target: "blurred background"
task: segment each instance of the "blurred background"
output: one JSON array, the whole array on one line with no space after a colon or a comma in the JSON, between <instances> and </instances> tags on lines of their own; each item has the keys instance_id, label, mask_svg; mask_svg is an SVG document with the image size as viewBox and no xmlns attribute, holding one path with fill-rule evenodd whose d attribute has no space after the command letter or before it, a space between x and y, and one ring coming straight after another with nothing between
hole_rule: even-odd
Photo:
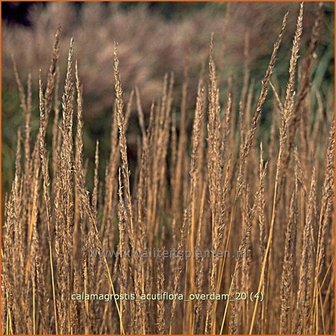
<instances>
[{"instance_id":1,"label":"blurred background","mask_svg":"<svg viewBox=\"0 0 336 336\"><path fill-rule=\"evenodd\" d=\"M17 129L24 124L11 58L12 54L16 62L21 80L25 83L30 72L33 79L33 113L32 128L35 135L38 127L38 103L37 87L39 70L45 80L49 65L54 35L58 25L62 28L60 65L61 90L64 82L67 54L70 38L75 37L75 57L78 61L80 77L83 85L85 136L85 157L89 158L89 165L93 164L95 143L99 139L103 174L105 160L108 156L112 109L114 100L113 61L113 42L118 41L121 77L126 103L131 91L136 87L139 89L144 110L148 114L151 103L159 99L164 75L174 72L176 102L180 101L182 82L187 68L189 84L188 98L189 120L192 120L198 79L203 68L206 76L211 34L214 33L214 54L220 81L221 97L226 97L228 84L237 94L234 102L237 106L243 81L244 64L250 65L250 81L255 82L254 91L258 91L272 51L273 44L280 29L284 14L289 11L288 24L272 80L283 96L287 80L290 51L300 3L153 3L62 3L6 2L2 4L2 40L3 45L2 64L2 101L3 135L2 144L4 193L10 187L14 165ZM321 37L312 82L314 88L328 105L333 106L334 64L334 40L333 3L324 3L324 17ZM304 8L303 37L300 55L305 55L318 3L305 3ZM135 161L138 126L135 103L133 105L128 132L130 157ZM267 101L263 111L262 128L269 133L268 122L273 103ZM172 103L178 117L180 105Z\"/></svg>"}]
</instances>

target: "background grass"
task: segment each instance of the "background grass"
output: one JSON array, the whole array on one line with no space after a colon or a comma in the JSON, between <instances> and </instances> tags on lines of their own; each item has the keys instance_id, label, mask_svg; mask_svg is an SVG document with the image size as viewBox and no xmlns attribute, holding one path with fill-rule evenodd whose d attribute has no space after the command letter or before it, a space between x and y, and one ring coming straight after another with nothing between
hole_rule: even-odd
<instances>
[{"instance_id":1,"label":"background grass","mask_svg":"<svg viewBox=\"0 0 336 336\"><path fill-rule=\"evenodd\" d=\"M140 87L143 103L147 111L153 99L157 99L164 74L174 70L177 102L183 78L183 67L188 54L190 65L190 109L195 97L199 71L206 61L211 32L215 33L216 60L219 62L223 83L231 77L235 91L239 92L242 87L242 75L245 34L250 33L250 60L253 64L250 75L255 83L255 93L260 90L261 80L269 59L269 55L278 24L286 9L294 14L298 7L294 4L232 3L225 33L223 29L228 5L224 3L140 3L127 3L103 4L57 4L37 3L3 4L3 99L2 103L3 121L3 192L8 192L13 173L16 139L16 134L23 117L18 111L19 99L13 74L10 54L14 55L22 80L25 81L29 71L33 76L33 97L37 97L37 75L40 68L44 74L47 70L50 46L50 39L58 25L62 24L63 34L63 56L66 49L64 45L69 37L74 35L79 44L76 53L82 68L85 95L84 106L84 119L87 125L84 136L86 154L92 167L94 149L96 140L100 142L102 163L106 162L108 149L113 97L111 70L112 70L111 56L107 53L114 39L120 43L120 57L126 97L135 86ZM334 38L333 3L325 3L323 24L321 38L317 52L320 61L313 71L313 89L319 91L324 101L329 99L333 88L334 61L333 48ZM280 60L273 77L274 83L281 87L286 83L288 75L288 48L282 47L278 56ZM302 53L306 47L316 5L307 3L305 9ZM261 132L269 132L272 101L266 101L261 121ZM130 136L129 142L132 165L136 159L135 138ZM129 134L138 131L136 115L133 111L130 121ZM38 110L36 103L33 107L33 117L32 132L36 135ZM288 30L293 32L295 24L295 15L291 15ZM285 45L290 45L291 34L286 34ZM85 15L91 16L93 21L88 24L84 21ZM61 82L64 81L64 66L61 66ZM225 52L221 51L223 41L225 41ZM221 100L225 95L225 90L221 90ZM313 104L317 103L312 94ZM162 47L157 41L163 41ZM101 54L107 55L101 58Z\"/></svg>"}]
</instances>

